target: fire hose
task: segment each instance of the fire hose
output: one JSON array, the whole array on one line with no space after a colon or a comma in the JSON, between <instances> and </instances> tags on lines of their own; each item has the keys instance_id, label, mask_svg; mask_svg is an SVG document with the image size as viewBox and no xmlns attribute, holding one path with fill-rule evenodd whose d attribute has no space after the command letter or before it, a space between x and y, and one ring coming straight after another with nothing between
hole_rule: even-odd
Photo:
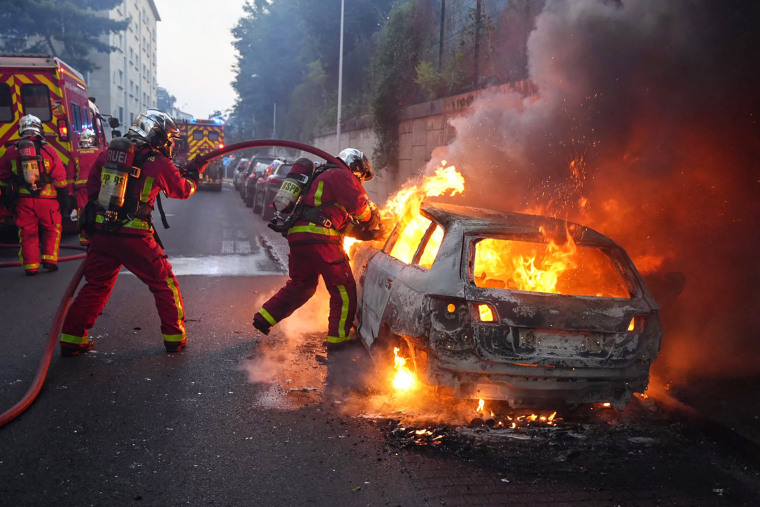
<instances>
[{"instance_id":1,"label":"fire hose","mask_svg":"<svg viewBox=\"0 0 760 507\"><path fill-rule=\"evenodd\" d=\"M86 253L85 253L68 256L60 257L58 259L59 262L63 262L77 260L82 259L86 257ZM10 261L6 262L0 262L0 268L7 267L14 267L22 265L20 261ZM78 245L60 245L60 248L64 248L80 250L86 251L86 247ZM19 248L19 244L0 244L0 248Z\"/></svg>"},{"instance_id":2,"label":"fire hose","mask_svg":"<svg viewBox=\"0 0 760 507\"><path fill-rule=\"evenodd\" d=\"M204 163L230 152L251 148L273 146L290 148L308 152L320 157L333 164L348 168L344 162L336 157L313 146L294 141L274 139L261 139L259 140L250 140L232 144L196 157L192 160Z\"/></svg>"},{"instance_id":3,"label":"fire hose","mask_svg":"<svg viewBox=\"0 0 760 507\"><path fill-rule=\"evenodd\" d=\"M22 399L8 410L0 414L0 429L12 421L27 409L37 397L45 380L61 327L62 323L75 292L83 276L85 263L82 262L70 282L59 305L49 332L45 348L32 384ZM291 148L311 153L324 159L328 162L347 168L346 164L341 160L313 146L293 141L272 139L242 141L194 158L194 161L204 163L230 152L251 148L273 146ZM81 254L60 260L72 260L82 258L87 254ZM21 265L19 262L0 264L0 267ZM71 246L60 245L66 248L75 248ZM0 245L16 247L18 245Z\"/></svg>"}]
</instances>

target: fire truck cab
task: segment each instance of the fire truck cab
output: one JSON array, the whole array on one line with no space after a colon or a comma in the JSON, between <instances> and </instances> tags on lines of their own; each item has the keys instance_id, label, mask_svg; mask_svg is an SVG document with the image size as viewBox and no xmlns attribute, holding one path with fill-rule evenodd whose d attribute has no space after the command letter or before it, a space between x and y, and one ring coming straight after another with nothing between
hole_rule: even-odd
<instances>
[{"instance_id":1,"label":"fire truck cab","mask_svg":"<svg viewBox=\"0 0 760 507\"><path fill-rule=\"evenodd\" d=\"M18 120L27 113L36 116L43 122L45 141L57 151L64 165L68 167L69 159L79 151L79 136L84 128L91 128L95 133L95 144L105 149L107 142L101 115L93 99L88 94L88 88L81 74L58 58L42 55L0 54L0 157L5 155L6 147L16 141L19 137L17 128ZM0 206L0 225L12 225L14 220L10 211ZM64 230L69 233L77 230L64 216Z\"/></svg>"},{"instance_id":2,"label":"fire truck cab","mask_svg":"<svg viewBox=\"0 0 760 507\"><path fill-rule=\"evenodd\" d=\"M224 122L219 119L192 119L188 120L178 120L177 124L181 132L181 139L175 146L173 159L176 165L180 167L185 165L196 156L205 154L213 150L224 147ZM209 189L221 192L224 167L220 157L210 161L209 165L202 175L199 184L199 189Z\"/></svg>"}]
</instances>

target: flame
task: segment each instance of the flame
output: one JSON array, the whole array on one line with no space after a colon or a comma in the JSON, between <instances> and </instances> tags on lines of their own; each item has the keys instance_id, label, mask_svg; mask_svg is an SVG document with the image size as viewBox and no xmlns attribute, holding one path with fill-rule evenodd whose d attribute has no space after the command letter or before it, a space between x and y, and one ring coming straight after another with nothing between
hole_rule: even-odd
<instances>
[{"instance_id":1,"label":"flame","mask_svg":"<svg viewBox=\"0 0 760 507\"><path fill-rule=\"evenodd\" d=\"M434 174L423 178L416 183L405 186L392 196L388 200L381 210L384 221L398 224L404 230L404 234L399 236L389 254L408 263L412 260L421 239L431 224L430 220L420 214L420 206L426 197L446 195L452 196L465 191L464 179L454 166L446 166L446 161L442 161ZM424 267L430 267L443 238L443 230L436 229L429 241L420 263Z\"/></svg>"},{"instance_id":2,"label":"flame","mask_svg":"<svg viewBox=\"0 0 760 507\"><path fill-rule=\"evenodd\" d=\"M422 177L409 183L388 199L386 203L380 210L380 214L386 224L399 224L407 230L403 238L398 239L390 255L410 263L420 239L430 225L430 220L420 215L420 204L428 197L440 196L446 194L452 196L465 191L464 179L454 166L447 166L445 159L440 164L433 175ZM430 245L419 265L430 267L443 237L443 231L438 228L429 241ZM343 248L351 258L351 246L359 240L353 238L344 237Z\"/></svg>"},{"instance_id":3,"label":"flame","mask_svg":"<svg viewBox=\"0 0 760 507\"><path fill-rule=\"evenodd\" d=\"M483 412L484 406L484 401L483 399L479 399L478 408L477 406L476 413L480 413Z\"/></svg>"},{"instance_id":4,"label":"flame","mask_svg":"<svg viewBox=\"0 0 760 507\"><path fill-rule=\"evenodd\" d=\"M394 367L396 371L392 383L393 387L398 390L406 391L414 389L416 387L416 383L414 375L406 365L406 358L400 357L398 353L400 349L398 347L394 347Z\"/></svg>"}]
</instances>

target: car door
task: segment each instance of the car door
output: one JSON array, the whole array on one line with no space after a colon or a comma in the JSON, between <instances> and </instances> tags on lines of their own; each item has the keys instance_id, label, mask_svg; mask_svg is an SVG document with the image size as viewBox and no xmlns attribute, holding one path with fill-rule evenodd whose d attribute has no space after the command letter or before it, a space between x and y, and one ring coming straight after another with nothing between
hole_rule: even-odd
<instances>
[{"instance_id":1,"label":"car door","mask_svg":"<svg viewBox=\"0 0 760 507\"><path fill-rule=\"evenodd\" d=\"M428 270L433 261L437 248L431 254L423 255L430 236L440 228L425 217L420 215L410 223L397 226L382 251L371 249L375 254L363 251L355 260L357 266L361 288L357 328L362 339L369 344L373 343L378 337L387 306L393 292L400 287L409 288L407 282L417 282L418 275ZM427 265L421 265L420 260Z\"/></svg>"}]
</instances>

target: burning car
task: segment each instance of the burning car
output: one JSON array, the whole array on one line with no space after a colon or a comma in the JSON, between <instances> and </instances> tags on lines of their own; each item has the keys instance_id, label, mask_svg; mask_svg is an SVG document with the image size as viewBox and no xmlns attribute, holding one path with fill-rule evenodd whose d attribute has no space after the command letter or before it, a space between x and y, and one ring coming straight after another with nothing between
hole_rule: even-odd
<instances>
[{"instance_id":1,"label":"burning car","mask_svg":"<svg viewBox=\"0 0 760 507\"><path fill-rule=\"evenodd\" d=\"M369 242L356 246L353 264L359 292L356 328L359 336L379 363L391 365L402 356L417 379L457 398L507 401L514 408L566 406L606 402L623 409L634 392L643 393L648 385L650 366L659 352L662 336L658 306L625 250L603 234L581 225L543 216L500 212L425 201L414 219L399 222L381 249Z\"/></svg>"}]
</instances>

